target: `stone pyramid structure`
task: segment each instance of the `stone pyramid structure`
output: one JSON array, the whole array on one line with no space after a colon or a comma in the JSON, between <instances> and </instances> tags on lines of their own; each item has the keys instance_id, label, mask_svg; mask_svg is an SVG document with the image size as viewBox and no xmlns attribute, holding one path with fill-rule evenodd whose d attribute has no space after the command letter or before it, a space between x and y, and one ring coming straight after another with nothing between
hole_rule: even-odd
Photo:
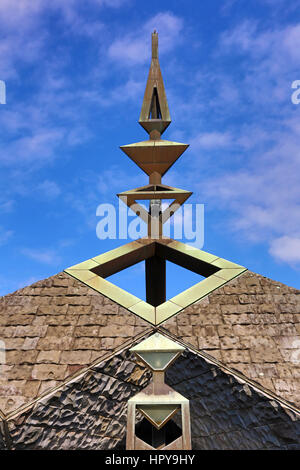
<instances>
[{"instance_id":1,"label":"stone pyramid structure","mask_svg":"<svg viewBox=\"0 0 300 470\"><path fill-rule=\"evenodd\" d=\"M130 208L138 200L150 200L149 212L134 208L148 225L148 236L85 261L81 261L62 272L0 298L0 449L125 449L126 443L128 402L152 383L152 373L131 351L153 334L161 334L167 344L175 342L182 353L166 371L164 384L188 400L190 409L191 449L276 449L289 450L300 449L300 291L252 272L237 264L201 250L192 250L185 244L163 237L163 224L174 212L163 213L160 209L161 200L168 199L172 190L179 207L190 195L190 191L164 186L160 179L188 146L160 139L161 135L171 122L170 114L158 59L158 39L156 31L152 36L152 59L139 123L149 134L149 141L120 147L149 177L149 185L119 194ZM145 261L146 287L146 302L109 282L109 276L142 260ZM165 269L166 259L206 277L197 284L169 300L165 294ZM150 425L140 413L136 419L136 437L146 440ZM174 420L168 422L169 432L174 438L180 430L180 422L174 414ZM158 416L148 407L143 409L148 417Z\"/></svg>"}]
</instances>

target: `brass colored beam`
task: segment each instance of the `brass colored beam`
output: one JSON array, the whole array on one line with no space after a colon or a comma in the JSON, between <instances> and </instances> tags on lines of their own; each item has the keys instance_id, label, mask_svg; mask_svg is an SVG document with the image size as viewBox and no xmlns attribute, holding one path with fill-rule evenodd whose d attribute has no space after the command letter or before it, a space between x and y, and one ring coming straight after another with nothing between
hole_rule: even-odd
<instances>
[{"instance_id":1,"label":"brass colored beam","mask_svg":"<svg viewBox=\"0 0 300 470\"><path fill-rule=\"evenodd\" d=\"M217 288L222 286L232 279L246 271L246 268L201 250L171 239L154 239L145 237L91 259L75 265L64 270L70 275L121 305L153 325L159 325L188 306L201 299ZM142 260L146 260L146 274L147 298L146 302L111 283L104 278ZM206 278L185 291L166 301L165 292L165 264L166 260L173 262L206 277Z\"/></svg>"}]
</instances>

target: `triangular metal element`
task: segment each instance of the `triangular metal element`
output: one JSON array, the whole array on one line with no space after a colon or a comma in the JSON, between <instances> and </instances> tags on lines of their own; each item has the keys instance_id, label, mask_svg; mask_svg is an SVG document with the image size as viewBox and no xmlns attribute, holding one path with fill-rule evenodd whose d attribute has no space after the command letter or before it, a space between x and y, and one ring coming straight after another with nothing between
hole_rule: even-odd
<instances>
[{"instance_id":1,"label":"triangular metal element","mask_svg":"<svg viewBox=\"0 0 300 470\"><path fill-rule=\"evenodd\" d=\"M171 352L175 353L182 352L186 349L182 345L159 333L155 333L131 348L130 349L131 352L141 353L142 352Z\"/></svg>"},{"instance_id":2,"label":"triangular metal element","mask_svg":"<svg viewBox=\"0 0 300 470\"><path fill-rule=\"evenodd\" d=\"M183 153L187 149L189 145L187 144L162 140L149 140L121 146L121 150L143 170L149 176L154 172L158 172L162 177L168 170Z\"/></svg>"},{"instance_id":3,"label":"triangular metal element","mask_svg":"<svg viewBox=\"0 0 300 470\"><path fill-rule=\"evenodd\" d=\"M151 131L156 130L162 134L171 122L170 114L160 67L158 56L158 35L155 31L152 35L152 58L145 91L142 107L139 119L139 124L150 134Z\"/></svg>"},{"instance_id":4,"label":"triangular metal element","mask_svg":"<svg viewBox=\"0 0 300 470\"><path fill-rule=\"evenodd\" d=\"M160 134L164 134L163 133L169 125L170 125L171 121L165 121L158 119L150 119L152 120L144 121L139 121L139 123L146 131L149 135L153 130L156 130L160 132Z\"/></svg>"},{"instance_id":5,"label":"triangular metal element","mask_svg":"<svg viewBox=\"0 0 300 470\"><path fill-rule=\"evenodd\" d=\"M146 351L142 352L136 353L139 358L152 370L159 371L164 371L169 365L169 364L173 363L178 356L177 352L169 352L165 351L159 352L155 352Z\"/></svg>"},{"instance_id":6,"label":"triangular metal element","mask_svg":"<svg viewBox=\"0 0 300 470\"><path fill-rule=\"evenodd\" d=\"M148 420L148 421L158 429L161 429L176 413L179 409L179 405L169 404L146 404L144 405L138 405L137 408Z\"/></svg>"},{"instance_id":7,"label":"triangular metal element","mask_svg":"<svg viewBox=\"0 0 300 470\"><path fill-rule=\"evenodd\" d=\"M144 441L135 436L135 450L158 450L162 451L163 450L182 450L183 448L183 441L182 436L181 436L167 445L162 447L156 448L150 445Z\"/></svg>"},{"instance_id":8,"label":"triangular metal element","mask_svg":"<svg viewBox=\"0 0 300 470\"><path fill-rule=\"evenodd\" d=\"M148 185L117 194L118 197L146 223L148 223L150 215L145 208L136 202L138 200L151 200L156 199L160 200L169 199L167 200L173 199L170 205L162 211L161 217L162 223L166 222L192 194L192 192L187 191L160 184L158 185Z\"/></svg>"},{"instance_id":9,"label":"triangular metal element","mask_svg":"<svg viewBox=\"0 0 300 470\"><path fill-rule=\"evenodd\" d=\"M140 200L163 199L173 199L175 200L179 199L181 204L187 199L194 193L178 188L172 187L162 184L149 184L144 186L122 192L117 194L118 197L121 198L126 196L132 200Z\"/></svg>"}]
</instances>

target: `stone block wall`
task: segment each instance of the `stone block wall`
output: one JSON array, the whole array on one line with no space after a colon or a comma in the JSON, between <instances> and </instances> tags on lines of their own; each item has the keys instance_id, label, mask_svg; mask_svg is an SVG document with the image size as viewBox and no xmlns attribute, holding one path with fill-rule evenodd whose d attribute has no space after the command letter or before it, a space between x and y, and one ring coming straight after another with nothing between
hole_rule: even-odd
<instances>
[{"instance_id":1,"label":"stone block wall","mask_svg":"<svg viewBox=\"0 0 300 470\"><path fill-rule=\"evenodd\" d=\"M19 290L0 299L0 339L4 342L6 351L6 364L2 366L0 376L0 410L6 415L47 391L61 384L70 376L99 358L106 356L126 342L132 341L135 336L150 329L148 324L117 304L65 273L60 273L56 275Z\"/></svg>"},{"instance_id":2,"label":"stone block wall","mask_svg":"<svg viewBox=\"0 0 300 470\"><path fill-rule=\"evenodd\" d=\"M161 327L190 344L198 350L205 351L228 366L241 372L247 377L258 382L264 387L300 407L300 291L254 273L247 271L241 275L215 291L201 301L195 303L164 323Z\"/></svg>"}]
</instances>

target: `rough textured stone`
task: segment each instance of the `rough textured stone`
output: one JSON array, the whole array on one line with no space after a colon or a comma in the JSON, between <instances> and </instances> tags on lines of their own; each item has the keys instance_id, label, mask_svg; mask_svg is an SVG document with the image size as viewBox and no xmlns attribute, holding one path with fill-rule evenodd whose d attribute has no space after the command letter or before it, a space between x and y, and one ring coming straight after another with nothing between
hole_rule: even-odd
<instances>
[{"instance_id":1,"label":"rough textured stone","mask_svg":"<svg viewBox=\"0 0 300 470\"><path fill-rule=\"evenodd\" d=\"M63 272L0 299L0 338L7 343L6 364L2 366L0 385L0 408L11 414L0 423L0 448L27 449L111 449L124 448L125 442L127 399L149 383L151 375L142 364L135 362L129 349L135 343L137 335L142 335L139 340L153 332L149 324ZM185 352L168 371L166 381L190 400L193 449L299 449L299 414L263 392L258 392L248 379L242 380L234 371L239 371L265 388L294 403L300 403L300 357L299 353L300 325L299 291L254 274L247 272L181 312L160 327L162 332L167 330L195 348L204 350L230 368L231 372L197 352ZM25 411L19 408L42 394L45 396ZM45 394L56 388L55 394Z\"/></svg>"},{"instance_id":2,"label":"rough textured stone","mask_svg":"<svg viewBox=\"0 0 300 470\"><path fill-rule=\"evenodd\" d=\"M65 386L49 399L45 399L36 406L26 413L8 421L9 432L12 443L12 449L68 449L72 450L83 449L112 449L124 446L124 437L126 432L127 400L141 389L141 384L146 385L149 380L149 374L134 363L125 362L121 368L122 356L117 359L108 361L92 371L86 372L83 377ZM116 375L123 378L123 380L104 374L99 370L115 370L115 366L118 369ZM137 370L142 372L138 377ZM131 364L130 371L127 364ZM133 374L136 379L131 379Z\"/></svg>"},{"instance_id":3,"label":"rough textured stone","mask_svg":"<svg viewBox=\"0 0 300 470\"><path fill-rule=\"evenodd\" d=\"M217 450L226 449L240 450L287 449L300 449L300 414L284 408L278 401L269 398L246 383L223 371L219 368L191 352L185 352L167 372L166 382L176 390L190 400L191 416L192 449L213 449Z\"/></svg>"},{"instance_id":4,"label":"rough textured stone","mask_svg":"<svg viewBox=\"0 0 300 470\"><path fill-rule=\"evenodd\" d=\"M300 406L300 389L299 385L300 367L300 291L251 272L247 271L221 288L217 289L203 300L190 306L171 319L165 322L162 327L196 348L207 352L230 367L237 369L250 378L284 398ZM273 373L266 373L267 369Z\"/></svg>"},{"instance_id":5,"label":"rough textured stone","mask_svg":"<svg viewBox=\"0 0 300 470\"><path fill-rule=\"evenodd\" d=\"M0 299L0 339L5 342L6 352L6 364L1 371L1 379L7 387L0 389L0 409L4 413L8 413L27 402L36 398L39 394L48 389L51 382L57 385L82 368L91 364L91 362L107 354L149 328L148 324L131 313L65 273L60 274L41 281ZM11 382L15 383L13 387L8 386Z\"/></svg>"},{"instance_id":6,"label":"rough textured stone","mask_svg":"<svg viewBox=\"0 0 300 470\"><path fill-rule=\"evenodd\" d=\"M12 449L121 449L125 447L127 400L148 384L151 376L143 366L134 362L133 356L128 349L124 350L98 365L67 385L61 387L54 395L45 398L27 412L8 419L9 437ZM192 449L214 449L249 449L253 450L276 449L300 449L300 414L283 407L278 400L273 399L257 391L249 384L224 371L196 353L186 350L170 368L166 375L166 382L190 400L191 415Z\"/></svg>"}]
</instances>

